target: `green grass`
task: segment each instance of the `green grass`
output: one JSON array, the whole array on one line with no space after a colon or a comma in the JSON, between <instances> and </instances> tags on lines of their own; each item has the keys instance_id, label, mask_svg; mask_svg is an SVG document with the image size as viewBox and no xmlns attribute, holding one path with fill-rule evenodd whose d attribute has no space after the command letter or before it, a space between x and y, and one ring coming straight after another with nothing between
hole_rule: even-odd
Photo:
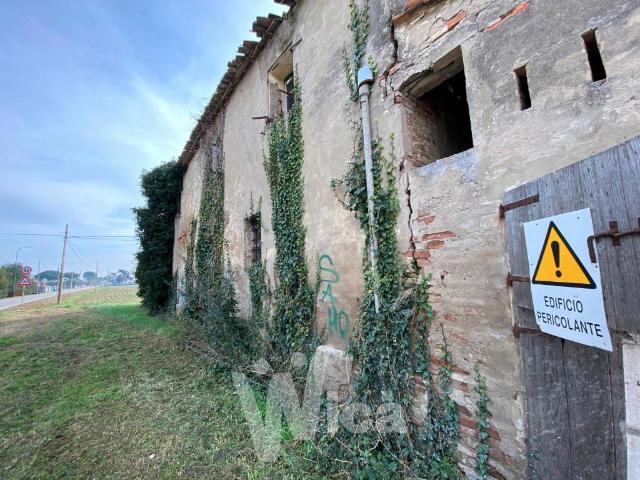
<instances>
[{"instance_id":1,"label":"green grass","mask_svg":"<svg viewBox=\"0 0 640 480\"><path fill-rule=\"evenodd\" d=\"M132 289L114 288L83 292L66 298L61 305L37 305L13 314L5 314L0 321L19 321L22 329L0 339L0 478L226 478L311 478L304 472L302 459L289 451L276 464L264 465L257 462L235 392L228 377L206 359L185 348L185 334L180 324L148 315L141 309Z\"/></svg>"}]
</instances>

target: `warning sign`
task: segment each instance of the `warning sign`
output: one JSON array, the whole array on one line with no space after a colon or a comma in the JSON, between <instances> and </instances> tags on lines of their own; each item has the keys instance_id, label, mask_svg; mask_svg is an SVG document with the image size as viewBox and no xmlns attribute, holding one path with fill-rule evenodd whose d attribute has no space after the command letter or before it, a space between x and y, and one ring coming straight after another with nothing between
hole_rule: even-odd
<instances>
[{"instance_id":1,"label":"warning sign","mask_svg":"<svg viewBox=\"0 0 640 480\"><path fill-rule=\"evenodd\" d=\"M32 283L29 277L25 276L18 281L17 286L22 287L27 287L32 286Z\"/></svg>"},{"instance_id":2,"label":"warning sign","mask_svg":"<svg viewBox=\"0 0 640 480\"><path fill-rule=\"evenodd\" d=\"M532 283L540 284L592 289L597 287L595 283L579 258L553 221L550 221L545 240L537 264L533 277Z\"/></svg>"},{"instance_id":3,"label":"warning sign","mask_svg":"<svg viewBox=\"0 0 640 480\"><path fill-rule=\"evenodd\" d=\"M598 263L592 263L589 257L587 238L594 233L590 209L584 209L523 224L531 278L531 290L536 321L542 331L566 339L611 351L612 347L605 314L599 268Z\"/></svg>"}]
</instances>

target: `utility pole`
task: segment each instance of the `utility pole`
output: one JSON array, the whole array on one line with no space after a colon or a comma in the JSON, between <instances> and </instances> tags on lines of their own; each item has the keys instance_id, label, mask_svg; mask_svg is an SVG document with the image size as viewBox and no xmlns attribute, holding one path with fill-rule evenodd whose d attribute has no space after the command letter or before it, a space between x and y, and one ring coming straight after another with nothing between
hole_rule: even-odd
<instances>
[{"instance_id":1,"label":"utility pole","mask_svg":"<svg viewBox=\"0 0 640 480\"><path fill-rule=\"evenodd\" d=\"M66 250L68 238L68 223L65 227L65 231L63 247L62 257L60 270L58 280L57 304L61 304L61 298L63 286L64 265L65 263Z\"/></svg>"},{"instance_id":2,"label":"utility pole","mask_svg":"<svg viewBox=\"0 0 640 480\"><path fill-rule=\"evenodd\" d=\"M74 273L72 270L70 273L70 289L73 289L73 277Z\"/></svg>"},{"instance_id":3,"label":"utility pole","mask_svg":"<svg viewBox=\"0 0 640 480\"><path fill-rule=\"evenodd\" d=\"M97 291L98 283L98 265L99 267L98 261L96 261L96 265L95 282L95 291Z\"/></svg>"}]
</instances>

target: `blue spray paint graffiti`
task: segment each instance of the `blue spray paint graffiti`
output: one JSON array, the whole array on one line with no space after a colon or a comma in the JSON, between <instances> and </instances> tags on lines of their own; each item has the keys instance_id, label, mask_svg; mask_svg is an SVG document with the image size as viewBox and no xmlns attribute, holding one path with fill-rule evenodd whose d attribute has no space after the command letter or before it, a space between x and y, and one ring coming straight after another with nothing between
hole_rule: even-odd
<instances>
[{"instance_id":1,"label":"blue spray paint graffiti","mask_svg":"<svg viewBox=\"0 0 640 480\"><path fill-rule=\"evenodd\" d=\"M318 266L320 274L320 280L321 284L327 284L322 292L321 302L326 303L327 298L329 302L327 309L327 321L329 334L337 334L341 337L346 337L349 328L350 322L349 318L346 312L342 309L338 310L337 301L332 288L340 281L340 277L334 267L332 259L329 255L325 254L320 257Z\"/></svg>"}]
</instances>

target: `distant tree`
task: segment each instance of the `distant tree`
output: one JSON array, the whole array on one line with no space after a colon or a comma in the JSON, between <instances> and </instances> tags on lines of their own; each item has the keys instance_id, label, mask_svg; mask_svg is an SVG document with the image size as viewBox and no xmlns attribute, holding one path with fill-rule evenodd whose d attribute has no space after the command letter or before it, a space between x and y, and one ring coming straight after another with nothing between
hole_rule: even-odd
<instances>
[{"instance_id":1,"label":"distant tree","mask_svg":"<svg viewBox=\"0 0 640 480\"><path fill-rule=\"evenodd\" d=\"M6 298L10 293L10 286L12 281L7 270L3 268L0 268L0 298Z\"/></svg>"},{"instance_id":2,"label":"distant tree","mask_svg":"<svg viewBox=\"0 0 640 480\"><path fill-rule=\"evenodd\" d=\"M141 189L146 201L146 207L132 209L136 217L140 249L136 255L137 263L135 274L138 284L138 293L142 300L143 305L152 312L164 311L171 296L173 243L174 239L174 225L175 217L178 212L184 168L174 161L170 161L142 174L141 179Z\"/></svg>"},{"instance_id":3,"label":"distant tree","mask_svg":"<svg viewBox=\"0 0 640 480\"><path fill-rule=\"evenodd\" d=\"M83 273L83 278L88 282L93 283L96 277L96 273L92 271L87 271Z\"/></svg>"},{"instance_id":4,"label":"distant tree","mask_svg":"<svg viewBox=\"0 0 640 480\"><path fill-rule=\"evenodd\" d=\"M37 276L41 280L46 280L50 282L54 281L55 283L58 279L59 273L60 272L51 270L47 270L42 272Z\"/></svg>"}]
</instances>

